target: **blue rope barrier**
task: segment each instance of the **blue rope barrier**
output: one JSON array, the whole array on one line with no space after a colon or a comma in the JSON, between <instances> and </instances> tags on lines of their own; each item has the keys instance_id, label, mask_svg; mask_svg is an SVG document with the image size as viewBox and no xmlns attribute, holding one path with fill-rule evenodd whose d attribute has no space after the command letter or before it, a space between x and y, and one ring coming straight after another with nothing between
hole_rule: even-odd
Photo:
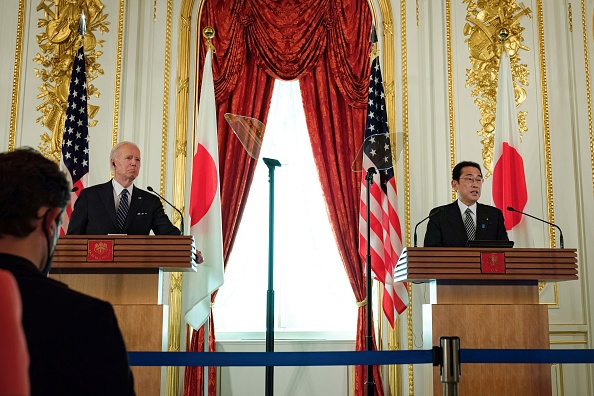
<instances>
[{"instance_id":1,"label":"blue rope barrier","mask_svg":"<svg viewBox=\"0 0 594 396\"><path fill-rule=\"evenodd\" d=\"M417 351L381 351L359 352L340 351L330 352L203 352L129 352L129 358L131 366L335 366L358 365L370 365L432 363L432 350L419 350Z\"/></svg>"},{"instance_id":2,"label":"blue rope barrier","mask_svg":"<svg viewBox=\"0 0 594 396\"><path fill-rule=\"evenodd\" d=\"M358 365L413 364L427 364L432 363L432 350L421 350L405 351L369 351L297 352L145 352L129 352L130 365L135 366L243 366L247 367L262 366L335 366ZM549 349L517 349L513 350L493 349L460 349L460 363L594 363L594 350Z\"/></svg>"}]
</instances>

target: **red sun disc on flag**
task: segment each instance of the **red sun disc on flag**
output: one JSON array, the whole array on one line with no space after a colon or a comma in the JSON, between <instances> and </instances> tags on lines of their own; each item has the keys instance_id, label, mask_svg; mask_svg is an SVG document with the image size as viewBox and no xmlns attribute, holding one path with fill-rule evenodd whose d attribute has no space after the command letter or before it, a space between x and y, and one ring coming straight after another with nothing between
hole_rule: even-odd
<instances>
[{"instance_id":1,"label":"red sun disc on flag","mask_svg":"<svg viewBox=\"0 0 594 396\"><path fill-rule=\"evenodd\" d=\"M509 205L518 211L523 211L527 202L527 190L523 159L516 149L504 141L501 155L494 167L493 176L492 193L495 206L505 212L505 224L506 230L510 230L514 227L521 221L522 214L505 210Z\"/></svg>"},{"instance_id":2,"label":"red sun disc on flag","mask_svg":"<svg viewBox=\"0 0 594 396\"><path fill-rule=\"evenodd\" d=\"M202 144L198 144L198 148L194 157L193 166L190 207L191 226L195 225L203 218L210 208L213 202L217 190L218 182L217 167L211 154Z\"/></svg>"}]
</instances>

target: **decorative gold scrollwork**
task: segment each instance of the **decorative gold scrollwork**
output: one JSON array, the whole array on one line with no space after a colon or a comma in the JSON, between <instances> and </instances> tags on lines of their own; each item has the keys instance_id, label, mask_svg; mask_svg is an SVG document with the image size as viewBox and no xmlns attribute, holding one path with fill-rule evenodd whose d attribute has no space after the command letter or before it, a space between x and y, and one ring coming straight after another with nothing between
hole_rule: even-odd
<instances>
[{"instance_id":1,"label":"decorative gold scrollwork","mask_svg":"<svg viewBox=\"0 0 594 396\"><path fill-rule=\"evenodd\" d=\"M531 10L525 7L523 3L517 4L515 0L463 0L468 4L464 34L467 38L472 68L466 70L467 78L465 87L472 87L471 94L475 98L474 102L479 108L481 115L480 123L482 128L476 133L483 138L481 142L483 146L482 155L484 165L488 171L485 177L489 177L492 173L494 141L497 86L499 63L503 49L509 52L512 72L516 106L519 106L526 98L525 86L528 86L528 78L529 72L526 64L520 64L519 50L530 50L523 43L524 39L522 35L524 29L518 21L524 16L531 17ZM520 139L527 130L526 118L527 112L522 110L518 115Z\"/></svg>"},{"instance_id":2,"label":"decorative gold scrollwork","mask_svg":"<svg viewBox=\"0 0 594 396\"><path fill-rule=\"evenodd\" d=\"M32 59L43 68L34 69L36 76L43 81L38 90L42 92L36 96L43 101L36 109L42 113L35 121L50 129L41 135L40 151L47 157L59 163L61 153L61 147L72 65L76 53L82 41L85 49L85 62L87 78L87 94L91 96L100 97L100 92L91 82L104 72L97 60L104 53L95 48L102 47L105 40L98 40L95 35L96 30L102 33L108 32L108 14L103 13L103 3L99 0L42 0L35 10L44 12L44 17L39 19L37 27L44 29L36 38L41 52ZM82 40L78 32L79 19L83 10L87 19L86 32ZM99 106L88 104L89 119L93 119L99 111ZM97 120L89 121L89 127L97 125Z\"/></svg>"}]
</instances>

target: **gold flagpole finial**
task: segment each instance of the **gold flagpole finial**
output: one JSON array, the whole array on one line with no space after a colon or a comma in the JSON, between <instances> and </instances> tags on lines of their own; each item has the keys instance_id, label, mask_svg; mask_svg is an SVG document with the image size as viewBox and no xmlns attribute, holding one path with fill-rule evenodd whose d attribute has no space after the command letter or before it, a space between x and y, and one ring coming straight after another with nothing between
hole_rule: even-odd
<instances>
[{"instance_id":1,"label":"gold flagpole finial","mask_svg":"<svg viewBox=\"0 0 594 396\"><path fill-rule=\"evenodd\" d=\"M503 42L508 39L510 35L510 31L506 28L504 27L498 30L498 38Z\"/></svg>"},{"instance_id":2,"label":"gold flagpole finial","mask_svg":"<svg viewBox=\"0 0 594 396\"><path fill-rule=\"evenodd\" d=\"M208 26L203 29L203 36L207 39L206 46L211 49L214 54L217 51L212 43L212 39L215 35L215 30L212 26Z\"/></svg>"},{"instance_id":3,"label":"gold flagpole finial","mask_svg":"<svg viewBox=\"0 0 594 396\"><path fill-rule=\"evenodd\" d=\"M378 42L377 35L375 27L375 25L372 25L370 36L371 50L369 57L372 59L379 55Z\"/></svg>"}]
</instances>

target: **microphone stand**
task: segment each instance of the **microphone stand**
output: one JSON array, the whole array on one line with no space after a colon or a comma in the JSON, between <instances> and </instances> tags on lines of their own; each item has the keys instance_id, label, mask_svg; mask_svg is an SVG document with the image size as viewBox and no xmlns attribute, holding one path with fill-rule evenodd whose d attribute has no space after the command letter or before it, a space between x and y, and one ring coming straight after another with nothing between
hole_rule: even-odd
<instances>
[{"instance_id":1,"label":"microphone stand","mask_svg":"<svg viewBox=\"0 0 594 396\"><path fill-rule=\"evenodd\" d=\"M441 207L437 207L439 208L435 208L430 212L428 216L416 224L414 230L413 239L414 243L414 247L417 247L417 230L418 226L437 213L441 210Z\"/></svg>"},{"instance_id":2,"label":"microphone stand","mask_svg":"<svg viewBox=\"0 0 594 396\"><path fill-rule=\"evenodd\" d=\"M372 326L372 289L371 268L370 225L370 188L373 181L373 175L377 173L376 169L374 167L370 167L367 171L365 179L366 179L366 212L367 218L366 233L367 237L366 250L366 282L367 318L366 351L373 351ZM367 376L365 384L367 396L373 396L375 393L375 385L373 375L373 365L367 365Z\"/></svg>"},{"instance_id":3,"label":"microphone stand","mask_svg":"<svg viewBox=\"0 0 594 396\"><path fill-rule=\"evenodd\" d=\"M147 186L147 190L159 197L164 201L167 203L175 210L179 213L180 217L181 230L180 235L184 235L184 218L182 212L170 202L150 186Z\"/></svg>"},{"instance_id":4,"label":"microphone stand","mask_svg":"<svg viewBox=\"0 0 594 396\"><path fill-rule=\"evenodd\" d=\"M561 228L557 225L553 223L547 221L524 212L518 210L508 205L507 210L509 211L519 213L526 216L537 220L547 224L554 227L558 229L560 234L560 248L563 249L564 247L564 241L563 234Z\"/></svg>"},{"instance_id":5,"label":"microphone stand","mask_svg":"<svg viewBox=\"0 0 594 396\"><path fill-rule=\"evenodd\" d=\"M274 352L274 298L273 269L274 271L273 259L274 243L273 245L274 229L274 172L276 167L282 166L278 160L269 158L263 158L263 162L267 165L269 172L269 181L270 185L269 200L269 249L268 272L267 306L266 325L266 352ZM265 396L272 396L274 392L274 366L266 366L265 381Z\"/></svg>"}]
</instances>

